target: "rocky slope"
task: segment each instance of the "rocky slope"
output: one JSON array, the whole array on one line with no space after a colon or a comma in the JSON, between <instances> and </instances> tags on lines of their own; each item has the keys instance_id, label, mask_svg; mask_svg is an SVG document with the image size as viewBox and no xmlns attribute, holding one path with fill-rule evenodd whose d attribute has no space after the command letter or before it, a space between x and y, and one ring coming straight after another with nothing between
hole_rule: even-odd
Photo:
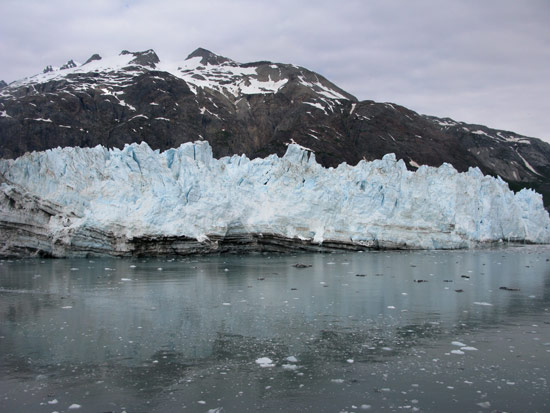
<instances>
[{"instance_id":1,"label":"rocky slope","mask_svg":"<svg viewBox=\"0 0 550 413\"><path fill-rule=\"evenodd\" d=\"M546 204L550 204L550 145L540 140L481 126L421 115L396 104L359 101L320 75L295 65L264 62L241 64L203 49L197 49L179 64L163 63L152 50L141 52L125 52L108 59L94 54L82 65L71 60L59 68L48 66L43 73L0 88L0 157L14 158L28 151L69 146L93 147L99 144L109 147L123 147L125 143L146 141L152 148L165 150L189 141L206 140L211 144L216 157L243 153L250 157L284 154L289 143L295 142L314 151L319 162L327 167L344 162L355 165L360 159L373 160L392 152L412 170L423 164L437 166L447 161L460 171L476 165L483 173L501 176L514 189L531 186L544 195Z\"/></svg>"}]
</instances>

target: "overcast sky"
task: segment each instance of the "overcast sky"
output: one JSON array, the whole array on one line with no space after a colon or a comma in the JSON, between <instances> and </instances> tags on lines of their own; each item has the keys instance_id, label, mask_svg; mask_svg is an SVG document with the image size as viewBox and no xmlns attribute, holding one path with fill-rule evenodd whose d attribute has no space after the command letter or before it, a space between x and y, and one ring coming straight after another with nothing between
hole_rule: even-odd
<instances>
[{"instance_id":1,"label":"overcast sky","mask_svg":"<svg viewBox=\"0 0 550 413\"><path fill-rule=\"evenodd\" d=\"M136 51L154 48L161 60L180 61L199 46L241 62L264 60L296 64L318 72L360 99L397 103L423 114L435 115L512 131L550 141L550 0L347 0L339 1L309 0L192 0L0 0L2 21L0 27L0 78L8 82L38 73L47 65L60 66L71 58L82 63L95 52L107 57L125 49Z\"/></svg>"}]
</instances>

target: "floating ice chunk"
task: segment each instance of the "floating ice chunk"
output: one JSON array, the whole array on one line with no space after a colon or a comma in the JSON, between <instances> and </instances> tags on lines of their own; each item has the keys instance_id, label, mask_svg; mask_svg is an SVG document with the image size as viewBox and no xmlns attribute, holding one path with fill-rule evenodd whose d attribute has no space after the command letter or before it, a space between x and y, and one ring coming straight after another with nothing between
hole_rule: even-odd
<instances>
[{"instance_id":1,"label":"floating ice chunk","mask_svg":"<svg viewBox=\"0 0 550 413\"><path fill-rule=\"evenodd\" d=\"M53 399L53 400L48 401L48 404L52 405L57 404L58 404L58 400L57 399Z\"/></svg>"},{"instance_id":2,"label":"floating ice chunk","mask_svg":"<svg viewBox=\"0 0 550 413\"><path fill-rule=\"evenodd\" d=\"M129 278L121 278L121 281L131 281L131 279Z\"/></svg>"},{"instance_id":3,"label":"floating ice chunk","mask_svg":"<svg viewBox=\"0 0 550 413\"><path fill-rule=\"evenodd\" d=\"M255 362L261 366L259 367L274 367L273 361L270 358L266 357L257 358Z\"/></svg>"},{"instance_id":4,"label":"floating ice chunk","mask_svg":"<svg viewBox=\"0 0 550 413\"><path fill-rule=\"evenodd\" d=\"M493 306L493 304L486 302L473 302L474 305L485 306Z\"/></svg>"},{"instance_id":5,"label":"floating ice chunk","mask_svg":"<svg viewBox=\"0 0 550 413\"><path fill-rule=\"evenodd\" d=\"M331 379L332 384L333 383L335 383L339 384L344 383L344 380L342 379Z\"/></svg>"},{"instance_id":6,"label":"floating ice chunk","mask_svg":"<svg viewBox=\"0 0 550 413\"><path fill-rule=\"evenodd\" d=\"M462 347L466 346L467 345L463 343L458 341L453 341L451 344L455 346Z\"/></svg>"},{"instance_id":7,"label":"floating ice chunk","mask_svg":"<svg viewBox=\"0 0 550 413\"><path fill-rule=\"evenodd\" d=\"M491 404L490 402L486 401L484 402L477 403L477 405L483 408L490 408Z\"/></svg>"},{"instance_id":8,"label":"floating ice chunk","mask_svg":"<svg viewBox=\"0 0 550 413\"><path fill-rule=\"evenodd\" d=\"M461 350L450 350L452 351L449 353L460 355L466 354Z\"/></svg>"},{"instance_id":9,"label":"floating ice chunk","mask_svg":"<svg viewBox=\"0 0 550 413\"><path fill-rule=\"evenodd\" d=\"M72 309L72 306L63 306L60 308L65 309Z\"/></svg>"},{"instance_id":10,"label":"floating ice chunk","mask_svg":"<svg viewBox=\"0 0 550 413\"><path fill-rule=\"evenodd\" d=\"M352 364L354 363L354 360L352 359L347 359L347 361L346 359L347 363Z\"/></svg>"},{"instance_id":11,"label":"floating ice chunk","mask_svg":"<svg viewBox=\"0 0 550 413\"><path fill-rule=\"evenodd\" d=\"M67 408L71 410L77 409L80 409L82 406L78 404L74 403L76 404L72 404Z\"/></svg>"},{"instance_id":12,"label":"floating ice chunk","mask_svg":"<svg viewBox=\"0 0 550 413\"><path fill-rule=\"evenodd\" d=\"M288 370L296 370L300 367L294 364L283 364L282 367L283 369Z\"/></svg>"},{"instance_id":13,"label":"floating ice chunk","mask_svg":"<svg viewBox=\"0 0 550 413\"><path fill-rule=\"evenodd\" d=\"M290 362L295 363L298 361L296 357L294 356L290 356L285 359Z\"/></svg>"},{"instance_id":14,"label":"floating ice chunk","mask_svg":"<svg viewBox=\"0 0 550 413\"><path fill-rule=\"evenodd\" d=\"M461 347L461 350L468 351L477 351L478 349L474 347L470 346L465 346Z\"/></svg>"}]
</instances>

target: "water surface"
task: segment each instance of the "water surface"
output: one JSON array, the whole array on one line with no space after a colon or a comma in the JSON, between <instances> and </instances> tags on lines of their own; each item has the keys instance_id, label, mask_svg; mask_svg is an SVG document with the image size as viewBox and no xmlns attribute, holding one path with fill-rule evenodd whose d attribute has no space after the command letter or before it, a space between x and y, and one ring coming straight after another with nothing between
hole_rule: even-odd
<instances>
[{"instance_id":1,"label":"water surface","mask_svg":"<svg viewBox=\"0 0 550 413\"><path fill-rule=\"evenodd\" d=\"M5 260L0 262L0 411L50 412L77 411L87 412L254 411L309 411L313 412L372 411L550 411L550 249L546 247L513 247L474 251L380 252L333 254L214 256L167 259L125 259ZM297 262L309 267L296 269Z\"/></svg>"}]
</instances>

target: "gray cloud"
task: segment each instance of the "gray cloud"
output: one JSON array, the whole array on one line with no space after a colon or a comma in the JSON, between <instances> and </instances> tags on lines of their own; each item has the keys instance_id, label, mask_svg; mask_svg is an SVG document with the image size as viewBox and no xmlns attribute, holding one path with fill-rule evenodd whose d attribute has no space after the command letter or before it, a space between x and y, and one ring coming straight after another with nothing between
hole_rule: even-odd
<instances>
[{"instance_id":1,"label":"gray cloud","mask_svg":"<svg viewBox=\"0 0 550 413\"><path fill-rule=\"evenodd\" d=\"M181 61L197 47L201 46L239 61L269 60L297 64L318 72L361 99L396 102L419 112L510 130L550 140L550 32L550 3L545 0L521 2L511 0L459 1L422 0L412 1L383 0L334 2L326 1L285 0L265 2L253 0L214 1L144 0L99 0L84 2L61 0L28 0L24 1L2 0L3 23L0 27L0 78L9 82L39 72L47 65L60 65L72 58L82 62L95 52L105 55L118 54L122 49L139 50L154 48L163 60Z\"/></svg>"}]
</instances>

